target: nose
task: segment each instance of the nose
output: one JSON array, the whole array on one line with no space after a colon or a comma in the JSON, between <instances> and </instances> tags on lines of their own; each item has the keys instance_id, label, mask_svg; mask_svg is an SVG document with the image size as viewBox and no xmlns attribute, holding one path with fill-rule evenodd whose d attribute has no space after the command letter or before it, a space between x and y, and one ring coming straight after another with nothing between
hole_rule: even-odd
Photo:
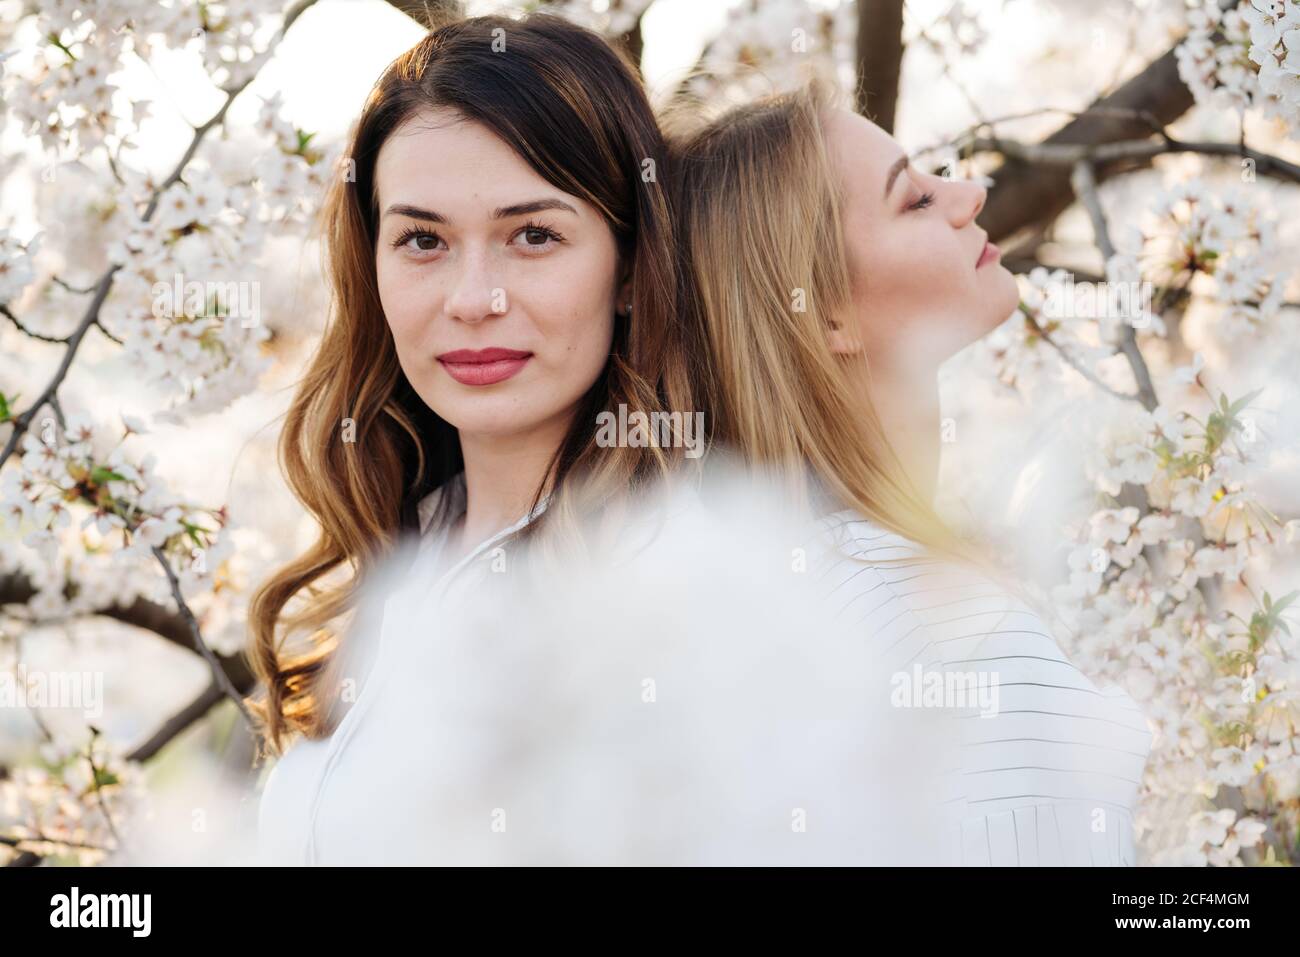
<instances>
[{"instance_id":1,"label":"nose","mask_svg":"<svg viewBox=\"0 0 1300 957\"><path fill-rule=\"evenodd\" d=\"M454 271L443 305L443 313L451 318L464 323L475 324L493 316L505 313L507 304L505 291L500 282L494 280L486 254L466 251L453 266Z\"/></svg>"},{"instance_id":2,"label":"nose","mask_svg":"<svg viewBox=\"0 0 1300 957\"><path fill-rule=\"evenodd\" d=\"M952 181L954 199L951 204L951 214L954 227L961 228L975 219L983 208L987 198L987 189L979 183L971 180Z\"/></svg>"}]
</instances>

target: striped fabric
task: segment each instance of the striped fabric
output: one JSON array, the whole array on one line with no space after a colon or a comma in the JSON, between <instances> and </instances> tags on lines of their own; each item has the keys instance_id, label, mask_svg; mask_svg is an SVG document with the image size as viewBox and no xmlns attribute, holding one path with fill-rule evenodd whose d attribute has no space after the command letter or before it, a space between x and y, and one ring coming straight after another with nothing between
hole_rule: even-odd
<instances>
[{"instance_id":1,"label":"striped fabric","mask_svg":"<svg viewBox=\"0 0 1300 957\"><path fill-rule=\"evenodd\" d=\"M822 530L830 546L815 573L839 620L860 631L897 675L964 673L997 686L997 707L986 717L973 705L952 709L953 732L959 742L959 767L943 769L953 864L1007 866L1135 866L1133 819L1137 792L1152 739L1144 717L1127 693L1116 687L1098 688L1064 656L1039 616L1028 605L982 575L930 556L916 543L847 511L826 517ZM897 559L893 566L872 564Z\"/></svg>"}]
</instances>

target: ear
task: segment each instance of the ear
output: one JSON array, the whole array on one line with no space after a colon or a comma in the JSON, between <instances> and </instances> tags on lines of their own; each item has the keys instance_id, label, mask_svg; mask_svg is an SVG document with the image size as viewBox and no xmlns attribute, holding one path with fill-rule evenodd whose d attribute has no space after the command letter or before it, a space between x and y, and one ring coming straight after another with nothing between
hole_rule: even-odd
<instances>
[{"instance_id":1,"label":"ear","mask_svg":"<svg viewBox=\"0 0 1300 957\"><path fill-rule=\"evenodd\" d=\"M845 356L856 356L862 354L864 348L853 326L840 320L832 319L830 328L827 333L829 346L834 354Z\"/></svg>"}]
</instances>

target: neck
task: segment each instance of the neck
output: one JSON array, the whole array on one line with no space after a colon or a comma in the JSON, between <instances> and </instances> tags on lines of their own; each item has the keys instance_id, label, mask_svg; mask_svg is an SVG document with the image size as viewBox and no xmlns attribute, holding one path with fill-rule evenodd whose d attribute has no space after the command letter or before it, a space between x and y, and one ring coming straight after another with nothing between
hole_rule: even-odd
<instances>
[{"instance_id":1,"label":"neck","mask_svg":"<svg viewBox=\"0 0 1300 957\"><path fill-rule=\"evenodd\" d=\"M940 411L937 368L930 367L901 369L873 365L867 377L868 389L886 437L897 454L908 477L926 502L932 502L936 491L940 452Z\"/></svg>"},{"instance_id":2,"label":"neck","mask_svg":"<svg viewBox=\"0 0 1300 957\"><path fill-rule=\"evenodd\" d=\"M561 417L528 433L506 436L459 433L465 469L466 509L464 516L452 530L448 543L448 550L453 558L463 555L485 540L524 517L532 505L539 486L543 486L543 496L550 490L549 466L568 429L569 417Z\"/></svg>"}]
</instances>

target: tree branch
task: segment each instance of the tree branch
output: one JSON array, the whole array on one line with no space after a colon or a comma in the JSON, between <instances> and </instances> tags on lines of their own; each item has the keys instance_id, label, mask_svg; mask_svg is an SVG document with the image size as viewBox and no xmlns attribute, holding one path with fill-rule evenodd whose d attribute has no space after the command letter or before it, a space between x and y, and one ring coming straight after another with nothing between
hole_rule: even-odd
<instances>
[{"instance_id":1,"label":"tree branch","mask_svg":"<svg viewBox=\"0 0 1300 957\"><path fill-rule=\"evenodd\" d=\"M903 0L857 0L855 110L870 119L887 132L894 132L901 66L903 55Z\"/></svg>"},{"instance_id":2,"label":"tree branch","mask_svg":"<svg viewBox=\"0 0 1300 957\"><path fill-rule=\"evenodd\" d=\"M165 722L150 738L127 755L128 760L142 762L151 758L175 738L205 716L216 704L225 699L226 693L217 682L213 681L193 700Z\"/></svg>"},{"instance_id":3,"label":"tree branch","mask_svg":"<svg viewBox=\"0 0 1300 957\"><path fill-rule=\"evenodd\" d=\"M1026 321L1033 327L1037 335L1056 351L1066 365L1085 378L1090 383L1116 398L1128 401L1139 401L1139 396L1122 393L1109 386L1079 362L1039 324L1033 315L1026 310L1021 309Z\"/></svg>"},{"instance_id":4,"label":"tree branch","mask_svg":"<svg viewBox=\"0 0 1300 957\"><path fill-rule=\"evenodd\" d=\"M58 369L39 397L25 412L14 419L11 434L0 456L0 467L5 464L42 405L54 396L66 376L86 332L91 326L99 324L99 312L111 289L114 275L120 266L115 264L109 267L95 284L93 297L77 327L66 339L67 348ZM153 190L142 219L147 222L152 219L163 193L181 178L185 169L196 153L203 139L212 128L223 121L232 103L252 81L256 75L256 70L227 91L224 103L210 119L195 129L188 147L167 178ZM318 0L299 0L286 12L283 24L268 45L267 54L273 51L294 21Z\"/></svg>"},{"instance_id":5,"label":"tree branch","mask_svg":"<svg viewBox=\"0 0 1300 957\"><path fill-rule=\"evenodd\" d=\"M173 596L190 637L192 646L209 663L214 679L226 694L234 702L250 726L255 726L254 721L245 704L242 696L226 675L220 661L204 640L198 622L184 599L176 573L161 547L155 546L152 551L161 566L169 582Z\"/></svg>"},{"instance_id":6,"label":"tree branch","mask_svg":"<svg viewBox=\"0 0 1300 957\"><path fill-rule=\"evenodd\" d=\"M1191 152L1214 156L1233 156L1253 160L1257 172L1300 185L1300 165L1254 149L1237 142L1181 141L1165 135L1163 141L1145 140L1131 140L1098 144L1078 144L1024 143L992 136L975 138L969 141L972 152L998 152L1008 157L1028 163L1072 168L1079 162L1086 161L1095 166L1125 160L1148 160L1158 155Z\"/></svg>"},{"instance_id":7,"label":"tree branch","mask_svg":"<svg viewBox=\"0 0 1300 957\"><path fill-rule=\"evenodd\" d=\"M171 643L196 653L187 623L176 613L158 604L139 598L129 605L113 605L86 614L110 619L150 632ZM35 589L25 575L13 573L0 576L0 604L25 604L35 593ZM245 693L251 691L256 681L242 655L218 656L223 671L230 683Z\"/></svg>"},{"instance_id":8,"label":"tree branch","mask_svg":"<svg viewBox=\"0 0 1300 957\"><path fill-rule=\"evenodd\" d=\"M1073 187L1087 211L1092 222L1095 240L1105 261L1109 261L1115 252L1097 190L1097 186L1092 166L1087 160L1076 163L1072 175ZM1136 331L1131 324L1122 323L1120 329L1120 349L1128 361L1134 375L1138 390L1138 399L1149 412L1157 406L1158 402L1148 367L1136 341Z\"/></svg>"},{"instance_id":9,"label":"tree branch","mask_svg":"<svg viewBox=\"0 0 1300 957\"><path fill-rule=\"evenodd\" d=\"M1112 94L1097 99L1086 112L1047 138L1043 144L1097 144L1136 139L1150 131L1151 121L1162 126L1175 120L1193 106L1194 97L1177 73L1176 44ZM1053 220L1075 200L1069 168L1036 165L1012 158L992 174L994 183L978 222L989 234L990 241L1000 241L1040 220ZM1237 0L1219 0L1221 10L1237 6ZM1150 121L1138 120L1144 114Z\"/></svg>"},{"instance_id":10,"label":"tree branch","mask_svg":"<svg viewBox=\"0 0 1300 957\"><path fill-rule=\"evenodd\" d=\"M67 343L67 338L51 336L36 332L26 327L10 310L7 305L0 304L0 314L8 318L20 332L31 338L49 343L62 344Z\"/></svg>"}]
</instances>

